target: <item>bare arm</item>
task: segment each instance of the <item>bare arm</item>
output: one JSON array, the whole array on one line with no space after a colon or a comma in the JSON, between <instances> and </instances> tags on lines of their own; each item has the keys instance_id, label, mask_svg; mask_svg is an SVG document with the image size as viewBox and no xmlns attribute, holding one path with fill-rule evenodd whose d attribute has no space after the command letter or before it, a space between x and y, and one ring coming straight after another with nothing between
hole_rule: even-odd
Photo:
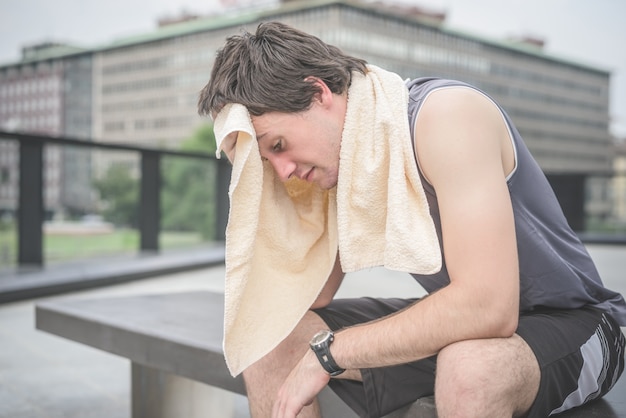
<instances>
[{"instance_id":1,"label":"bare arm","mask_svg":"<svg viewBox=\"0 0 626 418\"><path fill-rule=\"evenodd\" d=\"M327 282L316 300L311 307L311 309L315 309L325 307L331 302L335 295L342 282L344 277L344 273L341 269L340 259L338 253L337 255L334 266L329 277Z\"/></svg>"},{"instance_id":2,"label":"bare arm","mask_svg":"<svg viewBox=\"0 0 626 418\"><path fill-rule=\"evenodd\" d=\"M436 190L441 214L445 258L451 281L449 285L408 309L386 319L339 332L331 350L338 364L346 368L358 368L390 365L412 361L432 355L451 343L469 339L511 336L516 329L518 316L519 286L517 252L512 208L505 178L512 162L512 150L502 118L494 105L476 92L466 89L445 89L432 94L424 105L416 125L417 151L422 170Z\"/></svg>"},{"instance_id":3,"label":"bare arm","mask_svg":"<svg viewBox=\"0 0 626 418\"><path fill-rule=\"evenodd\" d=\"M512 336L517 326L519 305L519 279L516 242L512 207L505 178L513 163L513 152L503 120L493 103L474 91L466 89L445 89L432 94L423 106L416 125L416 148L422 170L436 190L441 217L445 259L451 280L449 285L397 314L359 326L352 327L336 333L331 351L338 365L348 370L400 364L431 356L451 343L472 339ZM289 376L279 392L272 417L295 417L302 407L311 402L330 378L320 365L312 351L308 351Z\"/></svg>"}]
</instances>

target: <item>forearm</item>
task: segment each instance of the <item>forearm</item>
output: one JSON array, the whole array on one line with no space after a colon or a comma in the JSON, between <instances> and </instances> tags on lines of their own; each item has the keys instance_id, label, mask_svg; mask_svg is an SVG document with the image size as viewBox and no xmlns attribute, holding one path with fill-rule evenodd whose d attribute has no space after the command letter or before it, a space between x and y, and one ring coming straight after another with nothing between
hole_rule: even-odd
<instances>
[{"instance_id":1,"label":"forearm","mask_svg":"<svg viewBox=\"0 0 626 418\"><path fill-rule=\"evenodd\" d=\"M332 348L333 357L342 368L355 369L395 365L414 361L434 355L447 345L459 341L472 339L502 337L510 336L515 330L518 311L518 305L510 298L497 297L493 295L482 297L475 297L465 287L450 285L396 314L370 323L346 329L337 333Z\"/></svg>"},{"instance_id":2,"label":"forearm","mask_svg":"<svg viewBox=\"0 0 626 418\"><path fill-rule=\"evenodd\" d=\"M325 307L331 302L340 286L345 276L341 269L340 259L339 254L337 254L333 268L326 283L324 287L312 305L310 309L315 309Z\"/></svg>"}]
</instances>

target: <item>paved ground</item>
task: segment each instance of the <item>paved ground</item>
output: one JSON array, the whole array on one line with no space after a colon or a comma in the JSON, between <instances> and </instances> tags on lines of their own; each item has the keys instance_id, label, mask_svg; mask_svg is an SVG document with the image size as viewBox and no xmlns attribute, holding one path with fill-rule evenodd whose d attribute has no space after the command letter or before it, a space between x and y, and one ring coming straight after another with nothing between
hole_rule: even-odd
<instances>
[{"instance_id":1,"label":"paved ground","mask_svg":"<svg viewBox=\"0 0 626 418\"><path fill-rule=\"evenodd\" d=\"M130 366L127 360L83 345L35 330L34 325L34 304L40 299L0 305L0 418L130 418L129 390ZM72 293L63 297L79 298L184 291L196 289L218 291L223 290L223 267L214 267L149 279L93 290ZM423 292L408 275L376 269L348 275L339 296L377 295L382 296L419 296ZM595 259L608 287L626 294L626 247L590 245L589 249ZM246 399L239 397L237 403L237 418L248 418Z\"/></svg>"}]
</instances>

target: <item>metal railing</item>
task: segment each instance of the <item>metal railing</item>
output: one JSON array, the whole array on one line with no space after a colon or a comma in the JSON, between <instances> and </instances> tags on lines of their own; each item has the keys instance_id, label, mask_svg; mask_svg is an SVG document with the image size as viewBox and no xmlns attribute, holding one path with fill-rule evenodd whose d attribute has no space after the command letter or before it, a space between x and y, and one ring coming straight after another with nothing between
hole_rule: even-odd
<instances>
[{"instance_id":1,"label":"metal railing","mask_svg":"<svg viewBox=\"0 0 626 418\"><path fill-rule=\"evenodd\" d=\"M43 249L44 201L44 148L48 145L57 145L117 151L126 151L139 154L140 158L139 205L139 228L140 243L138 251L158 251L161 215L161 207L160 194L162 186L160 167L162 156L169 156L205 160L217 165L217 174L214 186L216 191L215 240L223 240L228 216L228 190L231 166L226 159L218 160L211 154L177 151L63 137L0 131L0 141L17 141L19 145L19 175L17 209L17 259L18 265L42 266L45 262Z\"/></svg>"},{"instance_id":2,"label":"metal railing","mask_svg":"<svg viewBox=\"0 0 626 418\"><path fill-rule=\"evenodd\" d=\"M17 141L19 145L19 178L17 206L17 265L44 265L43 241L45 172L44 159L44 147L57 145L137 153L140 157L139 184L139 251L159 251L159 237L162 217L160 193L162 188L161 173L161 159L165 156L204 160L211 164L216 164L215 189L215 240L220 241L224 239L229 207L228 194L231 166L226 159L216 159L212 154L185 152L63 137L54 137L41 135L0 131L0 141ZM584 241L614 244L626 244L626 173L589 173L572 175L548 175L570 223ZM594 178L605 178L602 182L608 185L619 182L620 186L613 186L612 199L591 197L591 206L587 191L598 187L588 187ZM588 228L599 203L605 206L604 214L608 213L607 208L615 210L618 203L623 208L611 222L606 222L606 216L600 216L600 222L594 221L596 225L601 224L601 228Z\"/></svg>"}]
</instances>

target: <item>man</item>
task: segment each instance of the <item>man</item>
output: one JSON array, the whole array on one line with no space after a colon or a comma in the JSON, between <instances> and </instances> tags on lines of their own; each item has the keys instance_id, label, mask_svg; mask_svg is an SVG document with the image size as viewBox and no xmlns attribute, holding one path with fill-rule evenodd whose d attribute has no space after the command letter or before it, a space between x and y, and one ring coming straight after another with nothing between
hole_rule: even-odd
<instances>
[{"instance_id":1,"label":"man","mask_svg":"<svg viewBox=\"0 0 626 418\"><path fill-rule=\"evenodd\" d=\"M604 288L587 252L567 225L551 189L507 116L489 97L470 86L449 80L419 79L407 84L409 102L403 105L409 116L410 141L441 248L443 263L438 273L414 275L430 295L420 300L332 300L343 278L341 264L350 254L340 252L332 272L316 301L287 338L243 372L253 417L319 417L316 395L328 384L361 416L378 417L434 392L438 417L495 417L518 416L545 417L606 394L623 371L624 338L618 325L626 325L626 305L621 295ZM261 156L283 181L296 177L328 190L346 187L340 171L348 161L342 154L348 141L370 141L346 136L350 108L362 81L385 76L383 72L309 35L279 23L260 24L256 33L230 37L217 56L209 84L202 91L199 103L200 113L216 116L229 103L242 104L250 113Z\"/></svg>"}]
</instances>

